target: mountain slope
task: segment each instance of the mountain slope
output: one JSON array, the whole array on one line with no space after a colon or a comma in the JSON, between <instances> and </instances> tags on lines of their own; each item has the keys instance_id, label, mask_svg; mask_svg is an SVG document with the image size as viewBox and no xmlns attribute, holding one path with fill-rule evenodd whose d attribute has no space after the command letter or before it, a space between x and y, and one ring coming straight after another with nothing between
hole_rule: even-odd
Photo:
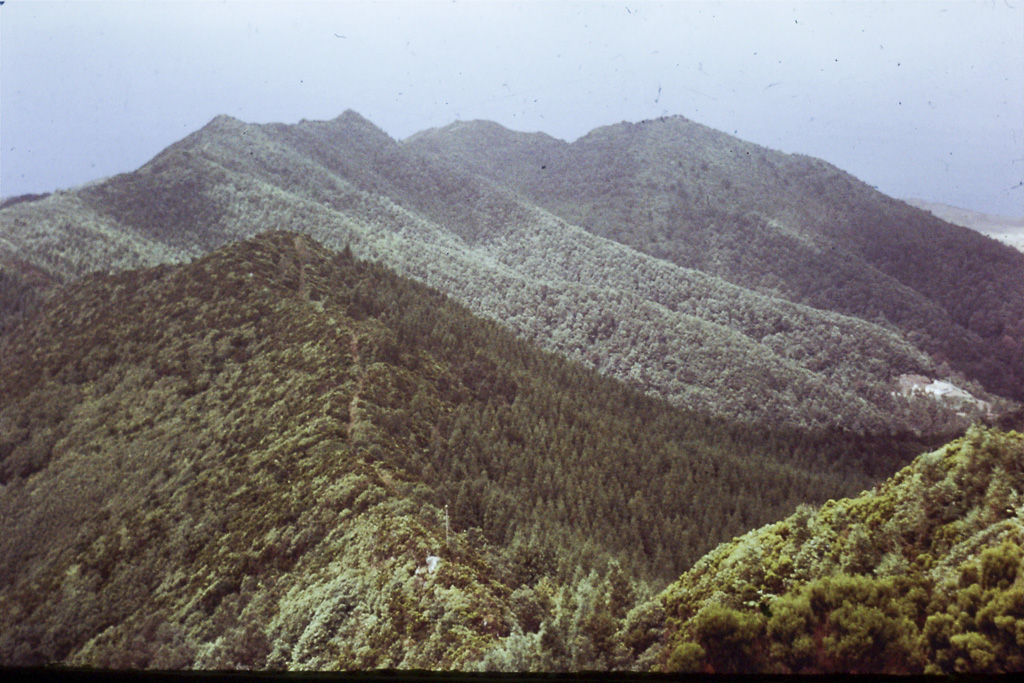
<instances>
[{"instance_id":1,"label":"mountain slope","mask_svg":"<svg viewBox=\"0 0 1024 683\"><path fill-rule=\"evenodd\" d=\"M89 276L54 293L41 309L0 340L0 658L7 665L59 662L89 666L355 668L386 667L462 668L479 665L505 636L563 629L570 642L590 643L571 596L611 583L634 595L675 576L715 543L787 513L798 504L852 492L908 458L907 445L852 440L847 434L757 430L675 409L553 355L539 352L495 324L475 317L437 292L343 253L335 255L301 234L273 232L217 250L188 264ZM593 654L578 654L580 666L608 662Z\"/></svg>"},{"instance_id":2,"label":"mountain slope","mask_svg":"<svg viewBox=\"0 0 1024 683\"><path fill-rule=\"evenodd\" d=\"M966 227L1011 246L1020 251L1024 251L1024 218L1017 218L988 214L924 200L911 198L905 200L908 204L929 212L947 222Z\"/></svg>"},{"instance_id":3,"label":"mountain slope","mask_svg":"<svg viewBox=\"0 0 1024 683\"><path fill-rule=\"evenodd\" d=\"M774 293L810 306L895 325L926 350L1001 395L1024 399L1024 255L883 195L822 161L774 152L678 117L599 128L571 144L500 130L488 122L461 123L415 135L406 142L409 147L466 168L508 186L567 221L673 263L719 276L741 286Z\"/></svg>"},{"instance_id":4,"label":"mountain slope","mask_svg":"<svg viewBox=\"0 0 1024 683\"><path fill-rule=\"evenodd\" d=\"M0 250L66 281L90 269L107 270L190 258L222 244L272 228L302 231L337 249L349 244L357 255L383 260L399 271L441 289L480 314L502 321L524 338L685 407L756 422L818 427L838 426L870 433L913 430L955 432L986 411L976 405L948 405L921 395L898 395L897 379L907 373L952 381L992 404L981 389L945 369L890 327L793 303L649 256L565 223L477 173L409 150L349 111L333 121L257 126L222 117L164 151L141 169L74 191L19 203L0 210L0 220L9 239Z\"/></svg>"},{"instance_id":5,"label":"mountain slope","mask_svg":"<svg viewBox=\"0 0 1024 683\"><path fill-rule=\"evenodd\" d=\"M815 510L806 505L781 522L751 532L713 550L652 603L638 609L626 639L639 651L651 645L640 661L668 669L789 673L839 672L908 673L992 673L1024 670L1024 571L1024 508L1019 491L1024 487L1024 436L1015 432L1004 433L974 428L963 438L923 456L882 484L855 498L831 501Z\"/></svg>"}]
</instances>

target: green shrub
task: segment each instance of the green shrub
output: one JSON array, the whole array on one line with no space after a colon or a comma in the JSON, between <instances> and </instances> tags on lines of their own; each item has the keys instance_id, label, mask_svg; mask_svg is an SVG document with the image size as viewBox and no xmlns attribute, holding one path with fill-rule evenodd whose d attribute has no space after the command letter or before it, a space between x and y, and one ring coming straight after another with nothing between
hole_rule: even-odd
<instances>
[{"instance_id":1,"label":"green shrub","mask_svg":"<svg viewBox=\"0 0 1024 683\"><path fill-rule=\"evenodd\" d=\"M772 615L767 624L767 631L769 636L773 641L788 642L809 631L813 622L813 615L808 598L804 595L789 594L774 601L771 606Z\"/></svg>"},{"instance_id":2,"label":"green shrub","mask_svg":"<svg viewBox=\"0 0 1024 683\"><path fill-rule=\"evenodd\" d=\"M770 642L770 656L772 660L783 663L791 670L798 671L813 664L815 657L815 645L812 637L815 621L808 598L804 595L789 594L774 601L771 605L771 617L768 621L767 631Z\"/></svg>"},{"instance_id":3,"label":"green shrub","mask_svg":"<svg viewBox=\"0 0 1024 683\"><path fill-rule=\"evenodd\" d=\"M851 604L847 603L832 612L828 620L829 635L823 641L826 655L835 662L839 670L853 672L859 671L874 672L886 670L888 661L908 663L912 657L911 649L908 643L907 634L910 622L904 619L895 619L888 616L880 609L862 604Z\"/></svg>"},{"instance_id":4,"label":"green shrub","mask_svg":"<svg viewBox=\"0 0 1024 683\"><path fill-rule=\"evenodd\" d=\"M695 616L690 625L696 639L704 648L708 654L708 658L716 671L750 671L755 669L759 640L764 636L766 621L765 617L759 613L752 614L717 605L711 605L704 608Z\"/></svg>"},{"instance_id":5,"label":"green shrub","mask_svg":"<svg viewBox=\"0 0 1024 683\"><path fill-rule=\"evenodd\" d=\"M1006 591L995 592L984 606L977 612L976 623L979 631L995 645L1000 667L1007 670L1017 670L1024 667L1024 590L1017 585Z\"/></svg>"},{"instance_id":6,"label":"green shrub","mask_svg":"<svg viewBox=\"0 0 1024 683\"><path fill-rule=\"evenodd\" d=\"M511 607L521 628L525 634L534 633L539 631L544 615L542 608L536 597L532 588L521 586L511 594Z\"/></svg>"},{"instance_id":7,"label":"green shrub","mask_svg":"<svg viewBox=\"0 0 1024 683\"><path fill-rule=\"evenodd\" d=\"M983 588L997 588L1004 589L1014 582L1020 572L1022 555L1021 548L1014 543L1007 541L998 546L984 550L981 555L981 583Z\"/></svg>"},{"instance_id":8,"label":"green shrub","mask_svg":"<svg viewBox=\"0 0 1024 683\"><path fill-rule=\"evenodd\" d=\"M992 643L984 636L976 632L956 634L950 638L953 666L956 673L990 673L995 671L996 655Z\"/></svg>"},{"instance_id":9,"label":"green shrub","mask_svg":"<svg viewBox=\"0 0 1024 683\"><path fill-rule=\"evenodd\" d=\"M686 641L677 645L668 659L666 667L668 671L677 672L700 672L704 667L704 662L706 654L704 649L700 644L690 641Z\"/></svg>"},{"instance_id":10,"label":"green shrub","mask_svg":"<svg viewBox=\"0 0 1024 683\"><path fill-rule=\"evenodd\" d=\"M635 655L639 655L661 639L664 632L666 615L661 601L651 601L637 606L627 614L622 630L624 644Z\"/></svg>"}]
</instances>

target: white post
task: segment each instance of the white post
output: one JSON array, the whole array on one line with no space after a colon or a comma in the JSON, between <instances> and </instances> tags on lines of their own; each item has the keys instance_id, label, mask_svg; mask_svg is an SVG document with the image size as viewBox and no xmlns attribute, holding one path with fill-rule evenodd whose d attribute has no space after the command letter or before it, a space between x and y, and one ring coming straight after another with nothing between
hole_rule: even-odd
<instances>
[{"instance_id":1,"label":"white post","mask_svg":"<svg viewBox=\"0 0 1024 683\"><path fill-rule=\"evenodd\" d=\"M446 538L446 548L448 547L449 541L449 536L450 530L449 523L448 506L446 503L445 508L445 516Z\"/></svg>"}]
</instances>

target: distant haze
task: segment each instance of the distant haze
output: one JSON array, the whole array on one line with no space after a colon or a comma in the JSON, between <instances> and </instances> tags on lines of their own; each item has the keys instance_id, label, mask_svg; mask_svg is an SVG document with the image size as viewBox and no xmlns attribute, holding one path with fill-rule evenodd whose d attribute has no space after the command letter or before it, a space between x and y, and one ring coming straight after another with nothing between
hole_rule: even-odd
<instances>
[{"instance_id":1,"label":"distant haze","mask_svg":"<svg viewBox=\"0 0 1024 683\"><path fill-rule=\"evenodd\" d=\"M946 221L973 229L1024 252L1024 217L1002 217L968 210L939 203L910 198L905 200L909 204L928 211L934 215Z\"/></svg>"},{"instance_id":2,"label":"distant haze","mask_svg":"<svg viewBox=\"0 0 1024 683\"><path fill-rule=\"evenodd\" d=\"M1024 3L1018 1L950 2L635 2L613 3L531 2L33 2L9 0L0 10L0 196L48 191L135 169L161 150L223 113L251 122L329 119L352 108L398 139L457 120L488 119L517 130L539 131L571 141L597 126L677 114L771 148L821 157L891 195L924 199L1004 216L1024 216Z\"/></svg>"}]
</instances>

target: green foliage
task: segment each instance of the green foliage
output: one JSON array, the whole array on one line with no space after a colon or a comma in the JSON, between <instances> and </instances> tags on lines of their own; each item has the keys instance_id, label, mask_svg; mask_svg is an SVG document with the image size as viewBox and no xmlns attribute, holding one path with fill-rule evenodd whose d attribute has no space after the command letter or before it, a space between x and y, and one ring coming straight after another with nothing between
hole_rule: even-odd
<instances>
[{"instance_id":1,"label":"green foliage","mask_svg":"<svg viewBox=\"0 0 1024 683\"><path fill-rule=\"evenodd\" d=\"M642 187L608 181L608 160L601 161L597 178L583 172L579 190L586 205L595 182L609 198L621 192L657 222L660 248L648 249L621 235L611 235L648 254L593 236L618 201L565 221L537 208L512 178L499 178L466 155L453 164L441 144L424 151L429 134L407 144L396 142L351 111L333 121L257 126L222 117L163 152L141 169L84 188L4 208L0 217L15 258L66 282L94 270L106 271L186 259L270 228L305 232L327 245L384 261L403 274L438 287L479 314L502 322L521 337L676 404L761 424L841 429L888 435L890 431L947 435L985 413L978 404L955 405L920 397L893 397L894 379L904 372L947 378L950 373L931 360L933 338L963 335L943 327L948 314L931 300L914 300L910 335L894 331L889 309L918 294L881 276L871 263L810 244L800 230L748 210L704 217L689 231L688 202L636 199ZM824 278L868 289L857 296L864 306L839 314L798 303L834 288L819 282ZM985 311L986 329L1002 327L1000 358L1011 352L1018 331L999 313ZM472 370L467 388L491 387L483 367ZM983 340L970 338L951 358L967 358ZM516 146L517 135L504 131L495 144ZM705 255L715 266L690 262L682 254ZM848 291L829 292L844 307L852 298ZM706 242L674 251L688 235ZM686 183L673 179L670 193L687 194ZM941 320L922 337L919 320ZM551 140L540 140L535 153L544 156ZM545 178L564 178L565 166ZM728 164L731 172L743 173L744 165ZM630 217L615 226L643 224ZM665 169L651 158L654 176ZM616 167L630 179L635 170Z\"/></svg>"},{"instance_id":2,"label":"green foliage","mask_svg":"<svg viewBox=\"0 0 1024 683\"><path fill-rule=\"evenodd\" d=\"M678 644L672 652L667 662L666 667L667 671L674 672L698 672L703 670L706 653L704 649L700 644L690 641L685 641Z\"/></svg>"},{"instance_id":3,"label":"green foliage","mask_svg":"<svg viewBox=\"0 0 1024 683\"><path fill-rule=\"evenodd\" d=\"M850 531L847 539L841 561L843 571L853 574L861 574L868 573L876 567L880 559L878 549L866 532L863 526L858 525L853 527Z\"/></svg>"},{"instance_id":4,"label":"green foliage","mask_svg":"<svg viewBox=\"0 0 1024 683\"><path fill-rule=\"evenodd\" d=\"M639 603L628 613L622 626L622 633L623 643L629 650L633 657L637 657L646 651L661 639L664 633L666 617L664 607L660 601L648 601Z\"/></svg>"},{"instance_id":5,"label":"green foliage","mask_svg":"<svg viewBox=\"0 0 1024 683\"><path fill-rule=\"evenodd\" d=\"M667 630L659 646L664 667L675 647L693 641L703 647L702 665L753 672L791 673L842 672L909 673L1018 672L1024 665L1024 581L1021 570L1024 527L1014 493L1024 484L1018 464L1024 453L1024 435L974 428L962 439L921 457L887 481L853 499L830 501L816 511L804 506L790 518L719 546L659 596L666 612L678 619L678 629ZM994 490L1008 505L991 505ZM729 641L733 630L750 638ZM752 627L766 616L763 632ZM873 521L884 510L885 522Z\"/></svg>"},{"instance_id":6,"label":"green foliage","mask_svg":"<svg viewBox=\"0 0 1024 683\"><path fill-rule=\"evenodd\" d=\"M636 136L661 161L649 164L640 203L633 169L585 161L620 144L615 130L600 131L577 144L582 194L565 199L566 165L542 189L511 182L486 160L456 170L441 146L412 153L429 135L401 146L353 113L331 122L252 126L221 117L138 171L91 187L2 207L5 248L0 258L0 574L13 579L0 588L0 661L144 667L333 668L397 667L582 669L651 666L702 670L943 672L1020 669L1021 438L978 428L858 499L811 506L870 486L928 445L901 430L935 433L967 424L959 406L892 398L892 380L902 372L953 377L929 355L942 353L968 375L1010 395L1020 387L1020 263L875 196L807 158L779 159L751 146L752 163L698 135ZM274 233L206 255L190 265L79 278L87 273L186 260L271 226L304 232L345 251L335 255L295 233ZM543 213L523 199L535 191L556 215L648 253L642 256ZM375 257L505 326L483 322L440 293L352 255ZM680 176L662 164L681 143L692 166ZM555 143L537 138L523 156L531 168ZM797 508L786 522L705 551ZM687 573L654 602L644 596L685 569ZM784 165L786 193L764 180ZM519 136L492 130L503 148L520 145ZM939 234L939 245L918 250L905 245ZM55 280L72 283L42 302ZM818 221L816 202L836 213ZM562 355L538 354L524 339Z\"/></svg>"},{"instance_id":7,"label":"green foliage","mask_svg":"<svg viewBox=\"0 0 1024 683\"><path fill-rule=\"evenodd\" d=\"M1024 277L1024 257L1012 249L889 198L824 162L768 150L677 117L601 128L568 145L536 134L496 132L486 124L456 125L422 134L410 141L413 148L500 181L565 220L656 257L717 276L746 288L765 291L818 308L894 325L931 353L940 353L959 370L1002 395L1024 398Z\"/></svg>"},{"instance_id":8,"label":"green foliage","mask_svg":"<svg viewBox=\"0 0 1024 683\"><path fill-rule=\"evenodd\" d=\"M767 624L767 633L770 646L769 658L781 663L790 671L800 671L810 667L813 663L817 654L814 631L814 627L817 621L811 609L809 598L803 593L791 593L782 595L771 603L771 615Z\"/></svg>"},{"instance_id":9,"label":"green foliage","mask_svg":"<svg viewBox=\"0 0 1024 683\"><path fill-rule=\"evenodd\" d=\"M759 645L766 627L764 616L759 613L752 614L713 604L704 608L689 622L695 641L700 644L708 655L708 661L713 670L719 672L734 672L750 670L757 658Z\"/></svg>"},{"instance_id":10,"label":"green foliage","mask_svg":"<svg viewBox=\"0 0 1024 683\"><path fill-rule=\"evenodd\" d=\"M829 614L827 625L829 633L823 641L824 655L833 661L839 670L858 672L885 670L890 663L900 666L910 666L913 658L910 641L915 632L913 624L888 615L881 608L847 601Z\"/></svg>"},{"instance_id":11,"label":"green foliage","mask_svg":"<svg viewBox=\"0 0 1024 683\"><path fill-rule=\"evenodd\" d=\"M995 666L997 658L992 645L982 634L975 632L956 634L950 637L950 655L953 661L953 670L957 673L990 673L997 670Z\"/></svg>"},{"instance_id":12,"label":"green foliage","mask_svg":"<svg viewBox=\"0 0 1024 683\"><path fill-rule=\"evenodd\" d=\"M36 311L45 300L48 290L52 285L52 279L39 269L34 268L23 262L16 262L9 266L0 259L0 335L13 328L18 321Z\"/></svg>"},{"instance_id":13,"label":"green foliage","mask_svg":"<svg viewBox=\"0 0 1024 683\"><path fill-rule=\"evenodd\" d=\"M980 557L981 570L980 575L981 586L985 589L993 588L1006 589L1021 576L1021 565L1022 551L1019 544L1007 541L998 546L983 550Z\"/></svg>"},{"instance_id":14,"label":"green foliage","mask_svg":"<svg viewBox=\"0 0 1024 683\"><path fill-rule=\"evenodd\" d=\"M632 610L645 589L638 581L671 579L715 543L796 506L852 485L849 473L831 463L805 469L793 464L793 451L842 446L830 437L773 433L672 408L554 355L539 353L498 326L476 318L437 292L291 233L273 233L215 252L186 266L91 276L69 287L30 324L3 340L2 458L4 525L0 569L18 579L5 592L5 614L38 614L40 630L66 634L30 655L95 663L125 645L140 620L156 613L186 633L178 646L162 641L140 654L140 666L187 657L210 666L388 666L475 661L516 630L523 634L506 654L556 668L624 667L658 637L665 617L637 617ZM344 546L360 556L344 560L346 580L365 587L384 566L411 578L366 589L364 601L344 609L366 615L341 628L326 614L314 628L295 611L325 587L319 578ZM70 635L60 626L76 600L52 603L67 570L97 583L101 606ZM432 580L471 598L462 609L423 616L451 599L417 593ZM267 626L260 633L230 628L218 646L207 645L216 627L244 616ZM29 639L24 623L8 633L0 648L6 658ZM414 573L431 553L445 558L437 574ZM446 551L440 549L443 505L449 507L451 539ZM173 599L156 607L145 598L166 582ZM41 567L52 588L26 583L32 567ZM253 573L265 587L244 586ZM543 588L554 580L566 590ZM110 626L107 640L93 640Z\"/></svg>"}]
</instances>

